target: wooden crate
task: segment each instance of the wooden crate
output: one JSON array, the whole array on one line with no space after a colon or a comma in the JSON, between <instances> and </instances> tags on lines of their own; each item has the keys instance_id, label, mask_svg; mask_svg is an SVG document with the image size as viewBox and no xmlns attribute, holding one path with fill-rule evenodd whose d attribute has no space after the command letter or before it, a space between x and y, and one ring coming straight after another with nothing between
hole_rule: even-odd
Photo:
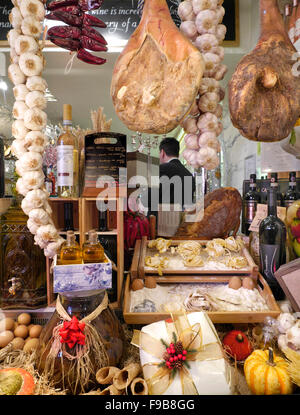
<instances>
[{"instance_id":1,"label":"wooden crate","mask_svg":"<svg viewBox=\"0 0 300 415\"><path fill-rule=\"evenodd\" d=\"M261 274L258 274L257 285L258 290L267 303L269 310L262 311L244 312L229 311L219 312L207 312L208 315L213 323L262 323L268 315L276 319L280 313L280 309L275 299L269 286ZM129 275L126 281L123 306L123 315L124 319L127 324L142 325L149 324L170 318L170 314L168 313L155 312L151 313L136 313L130 312L131 292L130 288L131 280ZM182 279L181 279L180 283L223 283L229 281L230 276L194 276ZM175 282L180 282L178 281L171 281L169 277L156 277L157 283L161 284ZM240 277L245 279L245 276Z\"/></svg>"},{"instance_id":2,"label":"wooden crate","mask_svg":"<svg viewBox=\"0 0 300 415\"><path fill-rule=\"evenodd\" d=\"M200 267L191 267L180 270L168 269L166 268L162 270L164 276L166 276L170 282L181 282L183 278L193 278L193 276L202 275L210 275L216 277L225 275L249 276L257 279L258 271L258 267L255 263L246 247L244 247L242 252L243 256L247 259L248 263L247 269L241 270L206 270ZM136 254L140 258L133 263L131 272L132 278L138 277L139 278L144 278L147 276L158 276L158 270L153 268L149 269L145 268L145 259L147 251L147 247L148 241L146 237L143 237L139 250ZM176 246L180 243L188 240L172 240L172 245ZM206 245L207 241L196 239L192 239L199 242L203 245Z\"/></svg>"}]
</instances>

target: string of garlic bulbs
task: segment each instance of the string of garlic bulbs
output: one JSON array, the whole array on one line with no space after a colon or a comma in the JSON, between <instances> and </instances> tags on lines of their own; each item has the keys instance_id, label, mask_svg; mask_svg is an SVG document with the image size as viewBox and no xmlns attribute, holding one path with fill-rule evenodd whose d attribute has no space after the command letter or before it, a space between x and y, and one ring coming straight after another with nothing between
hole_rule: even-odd
<instances>
[{"instance_id":1,"label":"string of garlic bulbs","mask_svg":"<svg viewBox=\"0 0 300 415\"><path fill-rule=\"evenodd\" d=\"M29 217L27 224L29 231L34 235L35 243L43 249L46 256L52 257L56 254L64 240L59 235L51 218L52 211L48 202L49 194L46 190L44 182L44 174L42 168L42 158L47 142L47 138L44 132L47 123L45 91L48 83L41 77L45 64L45 60L42 53L42 44L39 39L43 31L43 22L45 15L45 8L42 0L12 0L14 6L11 11L9 18L12 28L7 35L10 46L11 63L8 69L8 75L14 86L13 90L15 101L13 108L13 115L15 119L12 126L12 134L14 138L11 149L17 159L16 166L16 172L20 177L17 181L16 186L17 192L24 196L21 206L25 214Z\"/></svg>"},{"instance_id":2,"label":"string of garlic bulbs","mask_svg":"<svg viewBox=\"0 0 300 415\"><path fill-rule=\"evenodd\" d=\"M196 101L192 106L190 113L183 121L181 125L187 135L185 137L185 148L183 155L188 164L195 168L203 167L209 170L217 168L219 164L219 158L220 144L218 138L222 131L223 127L221 121L223 109L220 103L224 98L225 92L220 83L227 71L227 67L222 62L224 58L224 48L220 46L225 38L226 32L226 27L222 23L225 12L223 5L223 0L185 0L178 5L178 14L182 21L180 28L183 34L189 38L194 45L198 48L202 55L205 63L204 75Z\"/></svg>"}]
</instances>

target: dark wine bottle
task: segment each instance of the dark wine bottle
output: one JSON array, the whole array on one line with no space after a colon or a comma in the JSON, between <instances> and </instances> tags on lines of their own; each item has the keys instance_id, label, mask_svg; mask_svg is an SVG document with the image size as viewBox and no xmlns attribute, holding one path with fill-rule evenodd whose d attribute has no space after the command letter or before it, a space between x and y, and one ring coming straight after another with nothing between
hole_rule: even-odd
<instances>
[{"instance_id":1,"label":"dark wine bottle","mask_svg":"<svg viewBox=\"0 0 300 415\"><path fill-rule=\"evenodd\" d=\"M285 297L283 292L274 275L275 271L278 270L281 265L285 264L286 260L286 228L284 224L277 216L277 198L276 191L272 188L268 190L268 215L261 223L259 229L259 235L261 272L268 283L273 293L276 300L281 300Z\"/></svg>"},{"instance_id":2,"label":"dark wine bottle","mask_svg":"<svg viewBox=\"0 0 300 415\"><path fill-rule=\"evenodd\" d=\"M283 204L283 197L281 192L280 192L278 180L278 174L276 173L271 173L271 177L270 186L271 188L275 189L276 193L277 193L276 198L277 202L277 206L282 206Z\"/></svg>"},{"instance_id":3,"label":"dark wine bottle","mask_svg":"<svg viewBox=\"0 0 300 415\"><path fill-rule=\"evenodd\" d=\"M251 174L250 177L250 189L246 194L244 197L243 204L243 220L244 230L243 228L244 233L248 236L250 234L249 227L250 227L253 220L254 219L257 208L257 204L260 203L261 199L259 192L257 192L256 187L257 189L256 180L256 174Z\"/></svg>"},{"instance_id":4,"label":"dark wine bottle","mask_svg":"<svg viewBox=\"0 0 300 415\"><path fill-rule=\"evenodd\" d=\"M290 172L289 175L289 188L288 190L284 196L284 206L288 208L294 201L299 199L299 195L297 191L296 172Z\"/></svg>"},{"instance_id":5,"label":"dark wine bottle","mask_svg":"<svg viewBox=\"0 0 300 415\"><path fill-rule=\"evenodd\" d=\"M0 198L4 198L5 194L5 175L4 162L5 164L4 157L4 145L3 140L0 136Z\"/></svg>"},{"instance_id":6,"label":"dark wine bottle","mask_svg":"<svg viewBox=\"0 0 300 415\"><path fill-rule=\"evenodd\" d=\"M71 202L65 202L64 205L64 231L73 230L74 232L73 215L73 203Z\"/></svg>"},{"instance_id":7,"label":"dark wine bottle","mask_svg":"<svg viewBox=\"0 0 300 415\"><path fill-rule=\"evenodd\" d=\"M108 213L106 208L107 202L103 201L101 201L100 204L99 214L98 225L98 231L101 232L107 232L108 230Z\"/></svg>"}]
</instances>

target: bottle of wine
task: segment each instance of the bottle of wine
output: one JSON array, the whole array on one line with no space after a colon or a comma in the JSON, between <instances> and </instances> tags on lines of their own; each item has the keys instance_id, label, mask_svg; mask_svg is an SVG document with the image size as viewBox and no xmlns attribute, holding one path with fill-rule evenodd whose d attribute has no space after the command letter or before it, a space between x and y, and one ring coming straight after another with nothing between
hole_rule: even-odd
<instances>
[{"instance_id":1,"label":"bottle of wine","mask_svg":"<svg viewBox=\"0 0 300 415\"><path fill-rule=\"evenodd\" d=\"M296 189L297 185L296 178L296 172L290 172L289 175L289 188L285 195L284 196L284 206L288 208L295 200L298 200L299 196L299 195Z\"/></svg>"},{"instance_id":2,"label":"bottle of wine","mask_svg":"<svg viewBox=\"0 0 300 415\"><path fill-rule=\"evenodd\" d=\"M100 203L100 207L98 219L98 228L99 232L106 232L109 230L108 227L108 213L106 208L107 202L106 203L103 199Z\"/></svg>"},{"instance_id":3,"label":"bottle of wine","mask_svg":"<svg viewBox=\"0 0 300 415\"><path fill-rule=\"evenodd\" d=\"M60 197L78 197L78 180L79 176L78 171L79 166L78 159L78 151L77 138L71 133L72 119L72 106L66 103L63 108L63 124L64 132L59 137L57 141L57 173L58 195Z\"/></svg>"},{"instance_id":4,"label":"bottle of wine","mask_svg":"<svg viewBox=\"0 0 300 415\"><path fill-rule=\"evenodd\" d=\"M259 229L259 244L260 254L261 272L268 283L273 293L276 300L280 300L284 298L284 294L274 275L275 271L286 262L286 228L284 224L277 216L277 199L275 190L271 188L268 191L268 215L261 223Z\"/></svg>"},{"instance_id":5,"label":"bottle of wine","mask_svg":"<svg viewBox=\"0 0 300 415\"><path fill-rule=\"evenodd\" d=\"M260 203L261 199L259 192L257 192L256 187L257 189L256 178L256 174L251 174L250 177L250 189L246 194L244 197L243 204L243 214L244 218L243 222L244 226L244 233L248 236L250 233L249 228L255 216L255 215L257 208L257 204Z\"/></svg>"},{"instance_id":6,"label":"bottle of wine","mask_svg":"<svg viewBox=\"0 0 300 415\"><path fill-rule=\"evenodd\" d=\"M282 206L283 204L283 197L281 192L280 191L278 181L278 174L276 173L271 173L271 177L270 186L272 188L276 191L276 194L277 206Z\"/></svg>"},{"instance_id":7,"label":"bottle of wine","mask_svg":"<svg viewBox=\"0 0 300 415\"><path fill-rule=\"evenodd\" d=\"M2 139L0 136L0 198L3 198L5 195L5 170L4 166L5 162L4 159L4 144Z\"/></svg>"},{"instance_id":8,"label":"bottle of wine","mask_svg":"<svg viewBox=\"0 0 300 415\"><path fill-rule=\"evenodd\" d=\"M64 231L68 231L70 230L74 231L73 218L73 203L71 202L65 202L64 205Z\"/></svg>"}]
</instances>

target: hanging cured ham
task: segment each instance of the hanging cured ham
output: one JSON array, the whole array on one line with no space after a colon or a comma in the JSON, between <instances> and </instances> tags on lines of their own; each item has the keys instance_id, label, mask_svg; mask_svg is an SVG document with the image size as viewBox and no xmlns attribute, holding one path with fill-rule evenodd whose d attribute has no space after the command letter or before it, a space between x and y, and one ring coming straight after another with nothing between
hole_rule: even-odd
<instances>
[{"instance_id":1,"label":"hanging cured ham","mask_svg":"<svg viewBox=\"0 0 300 415\"><path fill-rule=\"evenodd\" d=\"M261 36L255 49L240 61L229 83L229 108L233 125L238 128L242 135L251 140L269 142L278 141L288 136L300 114L300 77L295 75L293 69L295 62L293 56L296 51L291 42L285 30L282 18L277 7L277 0L260 0L261 22Z\"/></svg>"},{"instance_id":2,"label":"hanging cured ham","mask_svg":"<svg viewBox=\"0 0 300 415\"><path fill-rule=\"evenodd\" d=\"M149 133L164 134L169 132L177 126L190 110L193 103L198 93L204 69L204 62L199 51L177 28L171 17L167 4L165 0L145 0L144 8L141 22L118 59L114 68L111 86L111 94L116 113L125 125L131 130Z\"/></svg>"}]
</instances>

